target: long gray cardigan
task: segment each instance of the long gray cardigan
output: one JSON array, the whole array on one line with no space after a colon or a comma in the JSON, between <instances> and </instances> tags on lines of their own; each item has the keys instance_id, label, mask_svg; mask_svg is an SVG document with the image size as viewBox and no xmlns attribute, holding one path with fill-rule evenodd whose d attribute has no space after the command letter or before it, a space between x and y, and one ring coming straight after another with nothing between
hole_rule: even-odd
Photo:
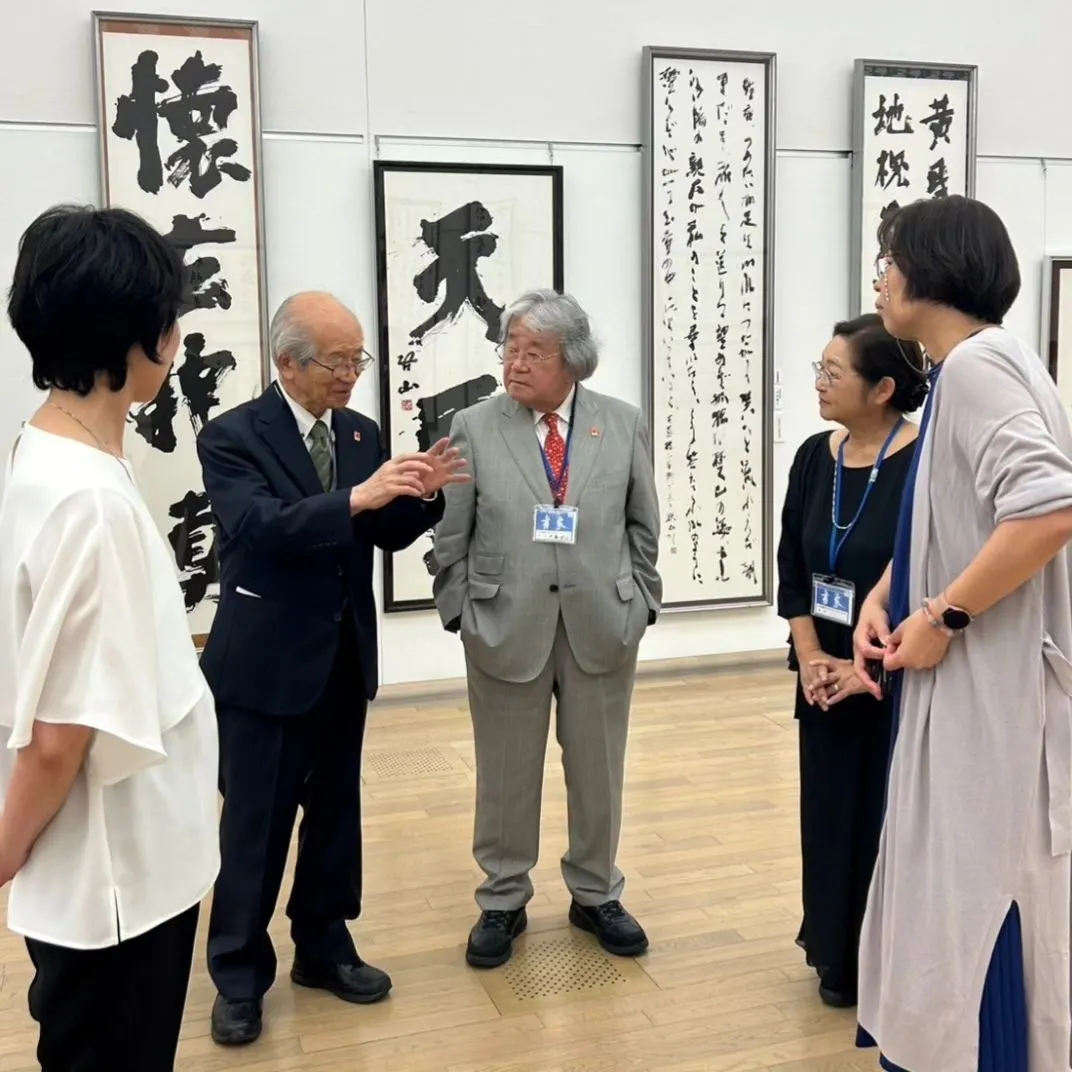
<instances>
[{"instance_id":1,"label":"long gray cardigan","mask_svg":"<svg viewBox=\"0 0 1072 1072\"><path fill-rule=\"evenodd\" d=\"M1065 548L1047 567L972 623L934 670L905 673L900 725L892 762L887 815L861 939L859 1020L891 1062L914 1072L977 1072L980 998L995 941L1013 902L1021 913L1027 986L1031 1072L1070 1069L1070 857L1072 841L1072 598L1068 552ZM910 592L913 609L944 590L973 560L998 524L1072 508L1072 432L1054 383L1037 355L1003 329L991 328L965 341L948 356L938 379L915 488L911 542Z\"/></svg>"}]
</instances>

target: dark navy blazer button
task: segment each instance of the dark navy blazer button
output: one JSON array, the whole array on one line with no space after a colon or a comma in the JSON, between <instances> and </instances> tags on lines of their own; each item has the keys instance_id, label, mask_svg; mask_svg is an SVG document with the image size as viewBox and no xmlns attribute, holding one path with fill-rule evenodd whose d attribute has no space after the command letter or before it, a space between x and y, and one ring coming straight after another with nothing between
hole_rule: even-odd
<instances>
[{"instance_id":1,"label":"dark navy blazer button","mask_svg":"<svg viewBox=\"0 0 1072 1072\"><path fill-rule=\"evenodd\" d=\"M334 619L336 623L341 623L343 616L342 612L338 612L334 614Z\"/></svg>"},{"instance_id":2,"label":"dark navy blazer button","mask_svg":"<svg viewBox=\"0 0 1072 1072\"><path fill-rule=\"evenodd\" d=\"M559 588L558 584L550 584L549 591L553 593L558 592Z\"/></svg>"}]
</instances>

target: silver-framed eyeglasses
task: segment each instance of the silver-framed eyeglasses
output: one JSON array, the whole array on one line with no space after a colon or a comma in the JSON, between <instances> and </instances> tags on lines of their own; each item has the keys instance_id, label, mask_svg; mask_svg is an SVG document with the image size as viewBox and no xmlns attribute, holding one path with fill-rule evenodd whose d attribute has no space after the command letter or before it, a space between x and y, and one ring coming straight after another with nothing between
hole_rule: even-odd
<instances>
[{"instance_id":1,"label":"silver-framed eyeglasses","mask_svg":"<svg viewBox=\"0 0 1072 1072\"><path fill-rule=\"evenodd\" d=\"M311 357L310 362L328 371L338 378L350 373L359 375L374 363L374 357L362 348L359 358L349 360L344 359L327 362L322 361Z\"/></svg>"},{"instance_id":2,"label":"silver-framed eyeglasses","mask_svg":"<svg viewBox=\"0 0 1072 1072\"><path fill-rule=\"evenodd\" d=\"M821 362L816 361L811 363L816 382L828 385L834 384L840 380L842 374L832 370Z\"/></svg>"},{"instance_id":3,"label":"silver-framed eyeglasses","mask_svg":"<svg viewBox=\"0 0 1072 1072\"><path fill-rule=\"evenodd\" d=\"M500 363L513 362L522 359L528 364L538 364L546 362L557 356L557 350L547 353L530 348L524 350L512 344L500 344L495 348Z\"/></svg>"},{"instance_id":4,"label":"silver-framed eyeglasses","mask_svg":"<svg viewBox=\"0 0 1072 1072\"><path fill-rule=\"evenodd\" d=\"M893 263L893 259L888 255L881 255L876 258L875 265L876 278L881 279L885 277Z\"/></svg>"}]
</instances>

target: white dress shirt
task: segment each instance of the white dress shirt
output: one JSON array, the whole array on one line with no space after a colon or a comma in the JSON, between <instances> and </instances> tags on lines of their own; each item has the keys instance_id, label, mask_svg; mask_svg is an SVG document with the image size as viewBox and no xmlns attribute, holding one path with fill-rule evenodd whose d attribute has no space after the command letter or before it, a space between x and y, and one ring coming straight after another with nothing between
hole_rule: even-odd
<instances>
[{"instance_id":1,"label":"white dress shirt","mask_svg":"<svg viewBox=\"0 0 1072 1072\"><path fill-rule=\"evenodd\" d=\"M301 436L307 448L311 453L312 447L311 434L315 425L319 422L327 428L329 434L333 460L335 456L335 437L331 415L332 411L328 409L319 418L315 417L291 397L280 382L276 380L277 388L295 416Z\"/></svg>"},{"instance_id":2,"label":"white dress shirt","mask_svg":"<svg viewBox=\"0 0 1072 1072\"><path fill-rule=\"evenodd\" d=\"M558 418L560 435L564 441L568 438L571 410L576 389L574 385L570 390L562 404L554 411ZM543 420L545 413L533 410L533 416L539 441L542 448L545 444L548 431L547 423Z\"/></svg>"},{"instance_id":3,"label":"white dress shirt","mask_svg":"<svg viewBox=\"0 0 1072 1072\"><path fill-rule=\"evenodd\" d=\"M10 888L7 925L21 935L75 950L107 947L143 934L197 904L211 889L219 867L217 799L218 745L214 703L197 658L172 553L134 483L129 464L85 444L26 425L9 462L0 516L0 775L0 797L8 794L18 751L30 743L35 722L79 726L93 730L85 761L57 815L41 834Z\"/></svg>"}]
</instances>

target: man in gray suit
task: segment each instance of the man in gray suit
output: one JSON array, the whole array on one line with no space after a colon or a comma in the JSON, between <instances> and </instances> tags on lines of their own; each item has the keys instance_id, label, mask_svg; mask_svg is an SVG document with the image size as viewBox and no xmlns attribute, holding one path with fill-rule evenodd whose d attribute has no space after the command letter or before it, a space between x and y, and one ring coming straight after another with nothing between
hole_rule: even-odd
<instances>
[{"instance_id":1,"label":"man in gray suit","mask_svg":"<svg viewBox=\"0 0 1072 1072\"><path fill-rule=\"evenodd\" d=\"M616 866L629 712L639 641L660 610L662 583L656 568L660 519L647 433L637 408L580 385L595 371L599 357L586 314L572 297L545 290L528 293L503 313L501 346L505 391L456 414L451 441L467 460L472 483L446 488L446 511L436 533L434 593L440 617L447 630L459 632L464 646L477 768L474 856L487 877L475 896L482 913L469 938L466 960L475 967L505 964L527 923L525 906L534 893L529 873L538 858L542 785L552 696L568 794L569 848L562 860L562 875L573 897L568 918L614 954L633 957L648 949L644 929L620 904L625 878Z\"/></svg>"}]
</instances>

